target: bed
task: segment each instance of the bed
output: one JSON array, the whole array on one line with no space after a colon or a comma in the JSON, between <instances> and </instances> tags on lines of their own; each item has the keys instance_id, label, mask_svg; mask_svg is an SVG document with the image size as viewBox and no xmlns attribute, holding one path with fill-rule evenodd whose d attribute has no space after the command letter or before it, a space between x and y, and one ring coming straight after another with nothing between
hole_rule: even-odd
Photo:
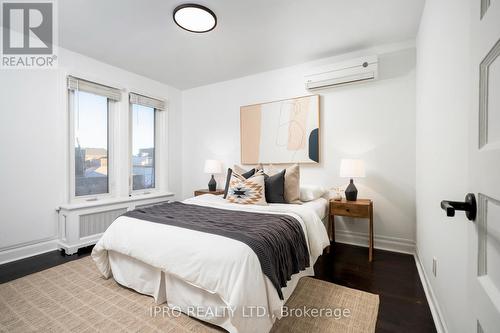
<instances>
[{"instance_id":1,"label":"bed","mask_svg":"<svg viewBox=\"0 0 500 333\"><path fill-rule=\"evenodd\" d=\"M118 283L140 293L152 296L158 304L166 302L170 307L207 322L221 327L231 332L266 332L270 330L276 318L280 318L282 307L295 288L301 277L314 275L313 266L317 259L329 244L326 228L322 220L326 215L328 201L322 198L301 205L283 204L270 204L266 206L232 204L227 202L222 197L208 194L184 200L184 204L216 208L225 210L250 212L264 216L271 214L291 216L300 223L307 246L310 266L291 276L279 295L271 280L264 273L256 253L246 244L237 240L209 233L146 221L123 215L113 222L93 249L92 256L103 276L107 278L113 276Z\"/></svg>"}]
</instances>

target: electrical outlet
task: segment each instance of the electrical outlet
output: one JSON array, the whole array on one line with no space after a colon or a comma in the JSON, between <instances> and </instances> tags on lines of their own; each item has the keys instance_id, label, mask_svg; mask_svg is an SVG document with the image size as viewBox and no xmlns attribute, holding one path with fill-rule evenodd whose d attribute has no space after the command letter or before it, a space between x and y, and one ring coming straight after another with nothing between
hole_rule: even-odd
<instances>
[{"instance_id":1,"label":"electrical outlet","mask_svg":"<svg viewBox=\"0 0 500 333\"><path fill-rule=\"evenodd\" d=\"M433 257L432 264L432 272L435 278L436 276L437 278L437 258L435 257Z\"/></svg>"}]
</instances>

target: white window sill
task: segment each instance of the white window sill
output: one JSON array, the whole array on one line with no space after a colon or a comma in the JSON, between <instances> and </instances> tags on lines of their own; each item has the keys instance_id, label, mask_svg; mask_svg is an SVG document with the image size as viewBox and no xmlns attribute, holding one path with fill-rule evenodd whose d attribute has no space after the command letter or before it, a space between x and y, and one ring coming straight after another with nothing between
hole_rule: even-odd
<instances>
[{"instance_id":1,"label":"white window sill","mask_svg":"<svg viewBox=\"0 0 500 333\"><path fill-rule=\"evenodd\" d=\"M106 198L89 201L80 202L76 203L66 204L60 206L55 210L60 211L71 211L75 210L91 208L95 207L113 205L117 204L128 203L138 201L144 201L167 198L176 195L171 192L154 192L156 193L140 194L134 194L130 197L110 198Z\"/></svg>"}]
</instances>

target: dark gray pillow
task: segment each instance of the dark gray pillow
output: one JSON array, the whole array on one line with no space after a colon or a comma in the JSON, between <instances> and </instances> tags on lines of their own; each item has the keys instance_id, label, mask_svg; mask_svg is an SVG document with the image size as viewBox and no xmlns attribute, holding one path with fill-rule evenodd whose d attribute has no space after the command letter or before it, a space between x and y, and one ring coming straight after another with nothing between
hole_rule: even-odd
<instances>
[{"instance_id":1,"label":"dark gray pillow","mask_svg":"<svg viewBox=\"0 0 500 333\"><path fill-rule=\"evenodd\" d=\"M265 190L266 202L271 203L286 203L284 196L285 180L285 176L286 168L280 172L272 176L264 175L265 179Z\"/></svg>"},{"instance_id":2,"label":"dark gray pillow","mask_svg":"<svg viewBox=\"0 0 500 333\"><path fill-rule=\"evenodd\" d=\"M228 168L226 182L223 199L226 199L230 181L233 170L230 168ZM242 176L246 178L247 179L254 175L256 171L256 169L254 168L242 174Z\"/></svg>"}]
</instances>

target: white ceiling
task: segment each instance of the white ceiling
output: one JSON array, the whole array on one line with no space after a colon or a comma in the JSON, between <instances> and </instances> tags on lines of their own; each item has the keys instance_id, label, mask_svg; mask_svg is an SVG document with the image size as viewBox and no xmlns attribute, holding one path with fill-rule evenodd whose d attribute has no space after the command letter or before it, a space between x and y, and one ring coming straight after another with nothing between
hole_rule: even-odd
<instances>
[{"instance_id":1,"label":"white ceiling","mask_svg":"<svg viewBox=\"0 0 500 333\"><path fill-rule=\"evenodd\" d=\"M60 46L179 88L185 89L287 66L385 43L397 42L414 38L417 31L424 0L214 0L186 1L200 3L212 9L217 14L218 24L214 31L204 34L190 33L179 28L172 20L172 10L184 1L180 0L66 0L58 2L60 40Z\"/></svg>"}]
</instances>

